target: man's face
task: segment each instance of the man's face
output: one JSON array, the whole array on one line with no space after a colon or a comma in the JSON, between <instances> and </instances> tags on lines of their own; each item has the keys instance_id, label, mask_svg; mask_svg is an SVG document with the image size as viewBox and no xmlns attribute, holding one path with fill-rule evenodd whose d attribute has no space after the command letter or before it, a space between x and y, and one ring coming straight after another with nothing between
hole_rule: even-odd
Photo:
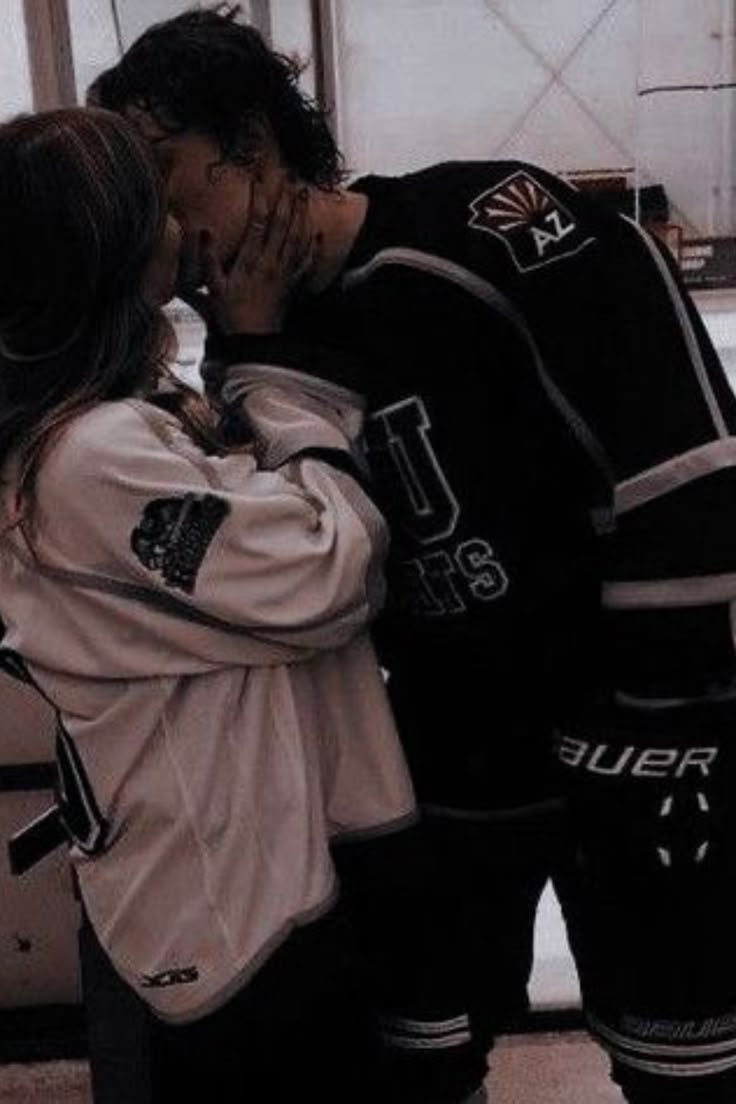
<instances>
[{"instance_id":1,"label":"man's face","mask_svg":"<svg viewBox=\"0 0 736 1104\"><path fill-rule=\"evenodd\" d=\"M147 112L131 107L126 114L150 144L165 184L170 211L183 230L180 267L180 283L183 289L194 289L202 284L202 268L200 256L201 231L206 230L210 234L214 251L225 267L234 256L244 232L249 212L250 194L248 170L242 166L222 161L220 149L214 140L194 130L169 135Z\"/></svg>"}]
</instances>

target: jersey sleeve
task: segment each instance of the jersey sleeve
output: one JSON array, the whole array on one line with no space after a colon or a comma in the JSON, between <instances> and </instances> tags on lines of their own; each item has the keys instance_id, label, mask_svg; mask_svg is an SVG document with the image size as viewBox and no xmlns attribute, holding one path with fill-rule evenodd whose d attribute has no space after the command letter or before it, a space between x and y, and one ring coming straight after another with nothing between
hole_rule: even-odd
<instances>
[{"instance_id":1,"label":"jersey sleeve","mask_svg":"<svg viewBox=\"0 0 736 1104\"><path fill-rule=\"evenodd\" d=\"M352 476L329 458L348 455L348 437L320 414L316 400L301 405L296 394L262 387L253 393L253 406L259 409L259 448L225 456L205 456L181 431L173 418L143 403L108 403L72 427L46 464L39 489L38 556L45 569L67 579L69 585L100 591L119 599L119 609L132 617L144 607L166 613L178 640L184 620L195 634L197 624L285 646L287 656L338 646L352 638L377 611L384 595L381 568L385 547L383 519ZM259 455L270 460L268 470Z\"/></svg>"}]
</instances>

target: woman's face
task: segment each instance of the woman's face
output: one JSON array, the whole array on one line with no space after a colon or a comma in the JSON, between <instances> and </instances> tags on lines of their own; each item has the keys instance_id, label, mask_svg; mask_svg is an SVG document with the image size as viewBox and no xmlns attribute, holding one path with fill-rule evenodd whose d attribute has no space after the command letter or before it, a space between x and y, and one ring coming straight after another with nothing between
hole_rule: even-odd
<instances>
[{"instance_id":1,"label":"woman's face","mask_svg":"<svg viewBox=\"0 0 736 1104\"><path fill-rule=\"evenodd\" d=\"M164 226L155 249L148 263L144 277L145 296L152 305L161 306L174 297L178 274L182 239L182 232L179 223L171 214L167 214Z\"/></svg>"},{"instance_id":2,"label":"woman's face","mask_svg":"<svg viewBox=\"0 0 736 1104\"><path fill-rule=\"evenodd\" d=\"M202 285L204 278L201 253L201 231L209 233L213 251L225 268L236 254L248 223L252 169L225 159L218 143L210 136L191 130L169 132L149 113L131 104L124 114L149 144L164 184L169 209L181 225L183 236L180 276L182 288L194 290ZM269 169L269 189L278 193L281 177L273 178L272 166L278 159L273 155L266 156L266 146L261 149L260 169L261 185L264 169Z\"/></svg>"}]
</instances>

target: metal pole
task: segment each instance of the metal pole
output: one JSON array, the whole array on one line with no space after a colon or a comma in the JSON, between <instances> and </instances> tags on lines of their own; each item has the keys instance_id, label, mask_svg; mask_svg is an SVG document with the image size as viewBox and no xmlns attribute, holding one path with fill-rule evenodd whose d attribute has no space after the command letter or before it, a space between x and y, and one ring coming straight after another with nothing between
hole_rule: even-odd
<instances>
[{"instance_id":1,"label":"metal pole","mask_svg":"<svg viewBox=\"0 0 736 1104\"><path fill-rule=\"evenodd\" d=\"M634 218L637 223L641 224L641 201L643 146L642 137L644 130L642 114L645 109L643 100L640 94L643 82L645 28L645 17L644 6L647 0L639 0L638 13L638 36L637 45L638 55L636 85L636 101L634 119L634 177L633 181L634 195Z\"/></svg>"},{"instance_id":2,"label":"metal pole","mask_svg":"<svg viewBox=\"0 0 736 1104\"><path fill-rule=\"evenodd\" d=\"M37 111L76 105L77 98L67 0L24 0L24 20L28 48L34 107Z\"/></svg>"},{"instance_id":3,"label":"metal pole","mask_svg":"<svg viewBox=\"0 0 736 1104\"><path fill-rule=\"evenodd\" d=\"M718 198L718 215L714 229L718 235L733 235L734 193L732 159L734 155L733 133L734 121L733 101L734 93L733 88L722 88L720 92L721 125L720 146L720 186ZM734 43L736 31L735 5L734 0L722 0L721 47L721 63L720 82L728 83L734 80Z\"/></svg>"},{"instance_id":4,"label":"metal pole","mask_svg":"<svg viewBox=\"0 0 736 1104\"><path fill-rule=\"evenodd\" d=\"M251 20L253 24L260 33L268 45L272 46L273 32L271 13L270 0L250 0L250 8Z\"/></svg>"},{"instance_id":5,"label":"metal pole","mask_svg":"<svg viewBox=\"0 0 736 1104\"><path fill-rule=\"evenodd\" d=\"M338 37L338 15L334 0L310 0L315 78L315 99L327 116L336 142L340 148L342 143L339 108Z\"/></svg>"}]
</instances>

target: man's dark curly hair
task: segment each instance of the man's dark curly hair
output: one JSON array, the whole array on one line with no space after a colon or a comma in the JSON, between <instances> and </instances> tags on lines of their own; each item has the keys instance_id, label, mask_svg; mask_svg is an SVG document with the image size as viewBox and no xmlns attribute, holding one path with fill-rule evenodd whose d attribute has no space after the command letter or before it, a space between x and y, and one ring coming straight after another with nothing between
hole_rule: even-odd
<instances>
[{"instance_id":1,"label":"man's dark curly hair","mask_svg":"<svg viewBox=\"0 0 736 1104\"><path fill-rule=\"evenodd\" d=\"M170 20L151 26L132 45L117 64L100 75L87 93L91 103L120 113L133 104L149 112L163 129L171 134L192 129L217 140L224 160L246 164L253 151L247 122L260 116L268 121L286 167L305 181L330 190L345 177L342 159L322 111L298 86L301 69L295 61L270 49L254 27L238 22L240 4L217 4L214 8L190 10Z\"/></svg>"}]
</instances>

